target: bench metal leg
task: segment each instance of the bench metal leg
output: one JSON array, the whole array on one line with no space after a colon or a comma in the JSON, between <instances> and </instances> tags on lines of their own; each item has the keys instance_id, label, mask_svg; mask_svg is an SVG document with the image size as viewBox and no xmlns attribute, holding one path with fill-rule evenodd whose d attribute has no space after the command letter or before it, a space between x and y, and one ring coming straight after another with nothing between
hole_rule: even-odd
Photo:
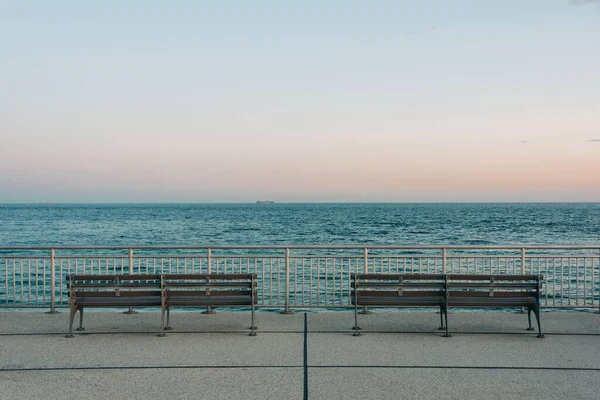
<instances>
[{"instance_id":1,"label":"bench metal leg","mask_svg":"<svg viewBox=\"0 0 600 400\"><path fill-rule=\"evenodd\" d=\"M157 335L160 337L165 337L166 335L164 331L165 331L165 307L162 307L161 310L161 332Z\"/></svg>"},{"instance_id":2,"label":"bench metal leg","mask_svg":"<svg viewBox=\"0 0 600 400\"><path fill-rule=\"evenodd\" d=\"M129 306L128 309L128 311L122 313L125 314L138 314L138 312L133 309L133 306Z\"/></svg>"},{"instance_id":3,"label":"bench metal leg","mask_svg":"<svg viewBox=\"0 0 600 400\"><path fill-rule=\"evenodd\" d=\"M172 330L172 327L170 325L170 307L167 307L166 310L166 327L165 325L164 330Z\"/></svg>"},{"instance_id":4,"label":"bench metal leg","mask_svg":"<svg viewBox=\"0 0 600 400\"><path fill-rule=\"evenodd\" d=\"M70 309L70 315L69 330L67 336L66 334L66 338L71 338L75 336L72 333L72 329L75 315L77 311L77 308L73 306L71 306Z\"/></svg>"},{"instance_id":5,"label":"bench metal leg","mask_svg":"<svg viewBox=\"0 0 600 400\"><path fill-rule=\"evenodd\" d=\"M443 306L440 306L440 313L439 311L440 317L440 328L439 326L438 330L443 330L445 329L444 324L444 315Z\"/></svg>"},{"instance_id":6,"label":"bench metal leg","mask_svg":"<svg viewBox=\"0 0 600 400\"><path fill-rule=\"evenodd\" d=\"M251 318L251 331L249 335L250 336L256 336L255 316L255 312L254 299L252 301Z\"/></svg>"},{"instance_id":7,"label":"bench metal leg","mask_svg":"<svg viewBox=\"0 0 600 400\"><path fill-rule=\"evenodd\" d=\"M208 306L205 311L200 312L203 314L211 315L216 314L216 311L213 310L212 307Z\"/></svg>"},{"instance_id":8,"label":"bench metal leg","mask_svg":"<svg viewBox=\"0 0 600 400\"><path fill-rule=\"evenodd\" d=\"M447 337L451 337L453 336L449 333L448 322L448 308L446 305L444 308L445 327L445 334L442 336Z\"/></svg>"},{"instance_id":9,"label":"bench metal leg","mask_svg":"<svg viewBox=\"0 0 600 400\"><path fill-rule=\"evenodd\" d=\"M353 336L359 336L361 335L359 331L360 329L360 327L358 325L358 307L359 306L355 305L355 323L353 329L354 329Z\"/></svg>"},{"instance_id":10,"label":"bench metal leg","mask_svg":"<svg viewBox=\"0 0 600 400\"><path fill-rule=\"evenodd\" d=\"M535 314L538 326L538 330L539 332L537 336L537 338L544 338L545 336L542 332L541 328L540 317L540 312L539 305L536 305L533 310Z\"/></svg>"},{"instance_id":11,"label":"bench metal leg","mask_svg":"<svg viewBox=\"0 0 600 400\"><path fill-rule=\"evenodd\" d=\"M76 330L79 331L85 331L85 329L82 324L83 320L83 307L80 307L79 310L80 321L79 326Z\"/></svg>"},{"instance_id":12,"label":"bench metal leg","mask_svg":"<svg viewBox=\"0 0 600 400\"><path fill-rule=\"evenodd\" d=\"M533 331L535 329L532 327L531 320L531 316L532 308L530 307L527 308L528 314L528 323L529 325L527 329L525 330L529 331Z\"/></svg>"},{"instance_id":13,"label":"bench metal leg","mask_svg":"<svg viewBox=\"0 0 600 400\"><path fill-rule=\"evenodd\" d=\"M373 312L369 310L367 306L364 306L363 310L359 313L367 315L373 314Z\"/></svg>"}]
</instances>

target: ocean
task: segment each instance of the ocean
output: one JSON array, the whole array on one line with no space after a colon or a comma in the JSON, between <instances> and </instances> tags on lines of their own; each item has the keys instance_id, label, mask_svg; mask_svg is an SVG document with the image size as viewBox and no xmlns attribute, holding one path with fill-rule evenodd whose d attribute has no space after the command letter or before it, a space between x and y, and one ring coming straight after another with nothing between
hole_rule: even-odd
<instances>
[{"instance_id":1,"label":"ocean","mask_svg":"<svg viewBox=\"0 0 600 400\"><path fill-rule=\"evenodd\" d=\"M559 244L596 245L600 243L600 203L490 203L396 204L388 203L366 204L274 204L0 204L0 245L142 245L179 244L183 245L312 244L380 244L393 245L440 244L450 245Z\"/></svg>"}]
</instances>

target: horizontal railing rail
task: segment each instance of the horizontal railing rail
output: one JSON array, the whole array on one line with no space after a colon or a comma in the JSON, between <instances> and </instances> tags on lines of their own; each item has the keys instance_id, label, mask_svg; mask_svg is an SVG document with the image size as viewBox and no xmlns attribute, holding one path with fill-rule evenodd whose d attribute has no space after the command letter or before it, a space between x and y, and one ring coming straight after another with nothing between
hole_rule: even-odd
<instances>
[{"instance_id":1,"label":"horizontal railing rail","mask_svg":"<svg viewBox=\"0 0 600 400\"><path fill-rule=\"evenodd\" d=\"M47 308L54 313L59 308L68 306L66 279L67 274L221 273L257 273L259 307L281 309L287 313L293 308L350 308L350 278L353 273L381 273L540 274L545 275L541 307L573 309L600 309L600 246L580 245L508 245L504 246L424 245L298 245L202 245L74 246L0 246L0 308Z\"/></svg>"}]
</instances>

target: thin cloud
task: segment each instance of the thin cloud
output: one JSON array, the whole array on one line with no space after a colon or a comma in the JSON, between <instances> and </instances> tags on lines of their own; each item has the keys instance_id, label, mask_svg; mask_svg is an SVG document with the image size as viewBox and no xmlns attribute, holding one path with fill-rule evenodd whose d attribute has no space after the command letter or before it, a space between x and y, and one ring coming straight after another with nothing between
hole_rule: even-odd
<instances>
[{"instance_id":1,"label":"thin cloud","mask_svg":"<svg viewBox=\"0 0 600 400\"><path fill-rule=\"evenodd\" d=\"M570 0L569 3L569 5L574 6L579 6L591 3L599 3L599 0Z\"/></svg>"},{"instance_id":2,"label":"thin cloud","mask_svg":"<svg viewBox=\"0 0 600 400\"><path fill-rule=\"evenodd\" d=\"M518 141L517 144L524 144L528 143L528 140L521 140L523 141Z\"/></svg>"},{"instance_id":3,"label":"thin cloud","mask_svg":"<svg viewBox=\"0 0 600 400\"><path fill-rule=\"evenodd\" d=\"M590 142L600 142L600 138L596 139L591 139Z\"/></svg>"}]
</instances>

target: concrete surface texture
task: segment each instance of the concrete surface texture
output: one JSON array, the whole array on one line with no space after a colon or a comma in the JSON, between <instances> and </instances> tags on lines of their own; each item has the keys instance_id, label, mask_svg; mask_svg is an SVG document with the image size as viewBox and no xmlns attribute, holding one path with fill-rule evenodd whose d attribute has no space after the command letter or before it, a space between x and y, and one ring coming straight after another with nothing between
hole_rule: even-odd
<instances>
[{"instance_id":1,"label":"concrete surface texture","mask_svg":"<svg viewBox=\"0 0 600 400\"><path fill-rule=\"evenodd\" d=\"M160 328L160 314L152 311L128 316L119 312L85 312L85 331L70 339L64 337L68 327L68 312L51 315L40 312L0 312L0 399L7 399L243 399L482 399L600 399L600 315L590 312L542 312L542 325L547 338L537 340L535 332L527 332L527 315L507 312L452 312L448 319L453 337L445 339L438 330L439 316L435 311L387 310L359 316L362 336L352 337L353 312L297 312L291 316L263 310L257 314L258 336L248 337L250 318L249 312L220 311L214 315L204 315L198 312L172 312L172 329L164 339L156 336Z\"/></svg>"}]
</instances>

